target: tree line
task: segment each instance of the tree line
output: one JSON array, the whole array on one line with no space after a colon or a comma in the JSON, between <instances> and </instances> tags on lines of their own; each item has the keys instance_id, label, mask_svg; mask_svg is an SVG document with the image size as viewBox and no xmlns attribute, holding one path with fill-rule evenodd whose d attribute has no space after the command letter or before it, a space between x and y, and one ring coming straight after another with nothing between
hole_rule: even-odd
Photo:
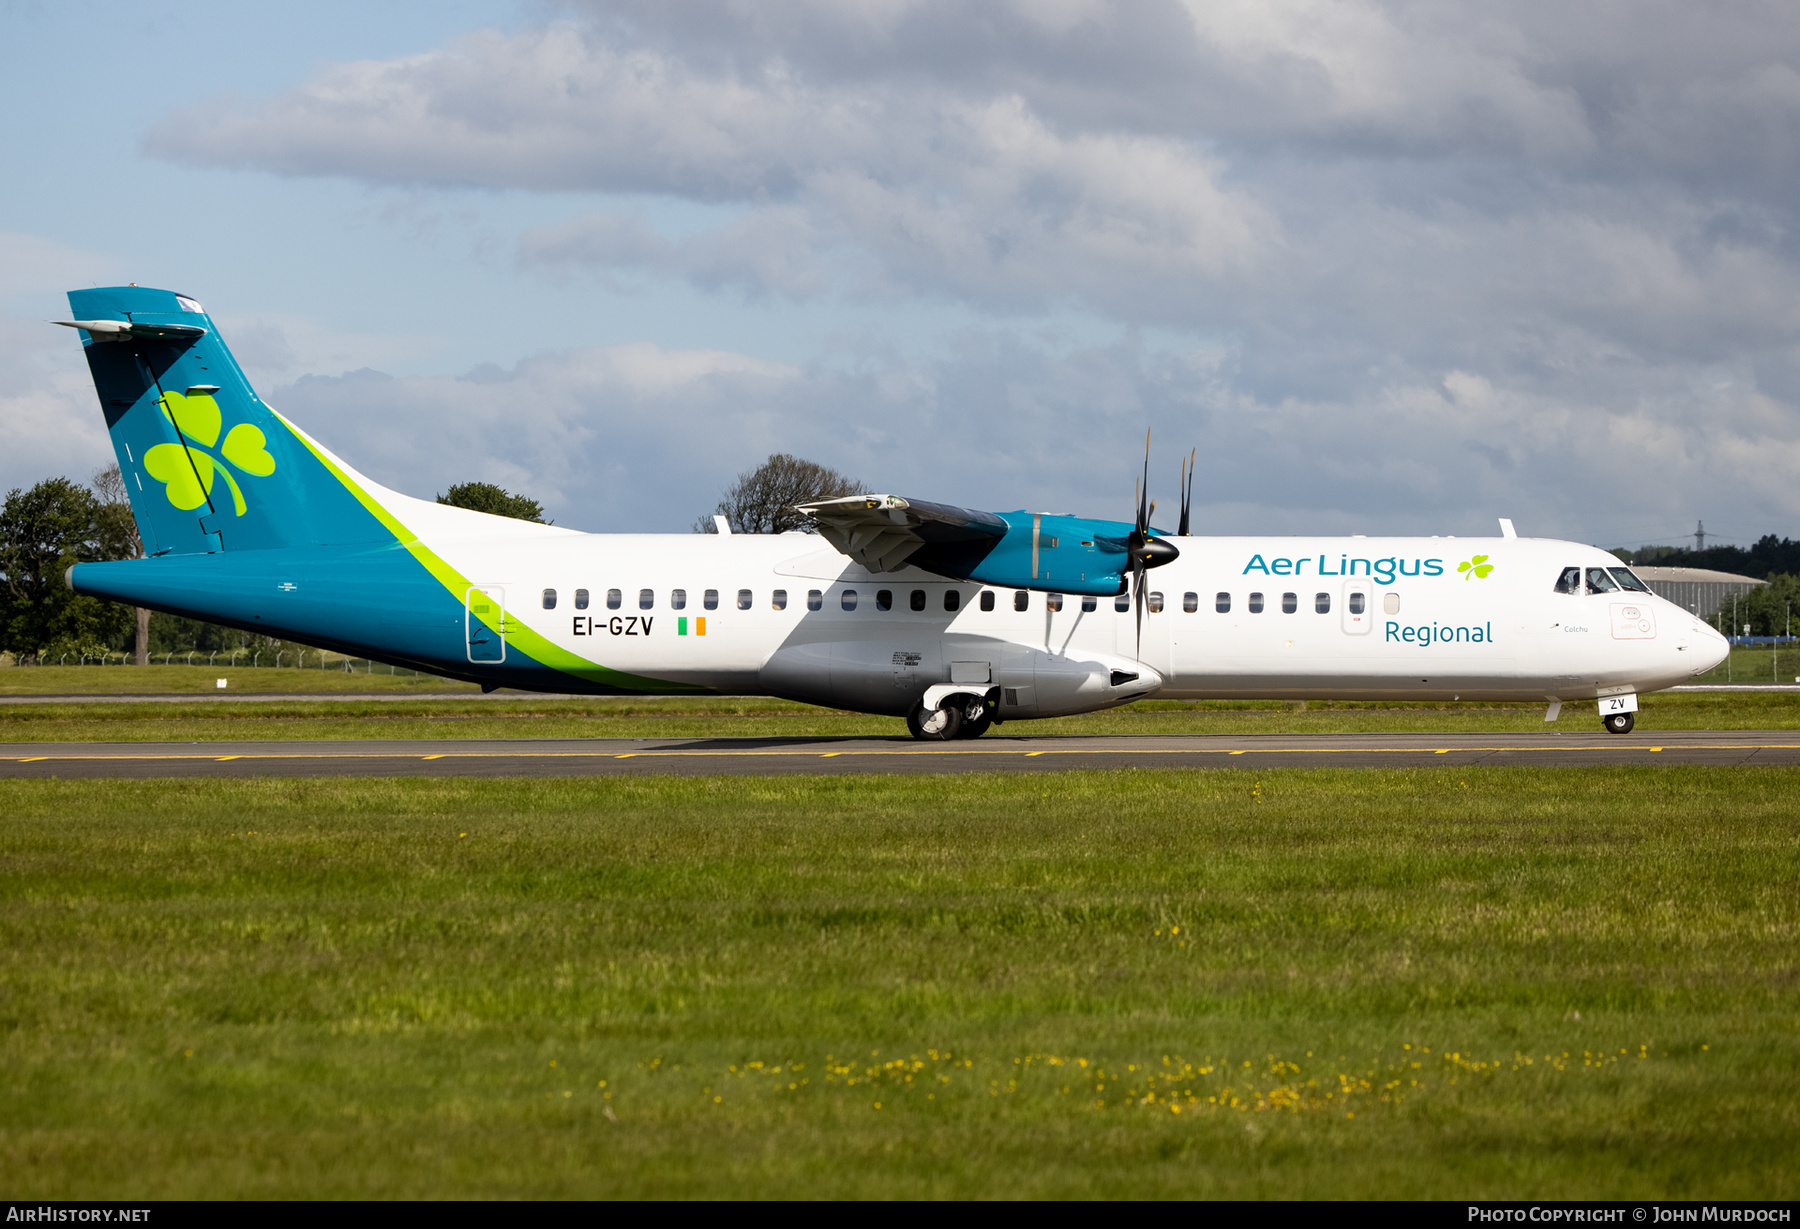
<instances>
[{"instance_id":1,"label":"tree line","mask_svg":"<svg viewBox=\"0 0 1800 1229\"><path fill-rule=\"evenodd\" d=\"M1771 534L1761 537L1752 547L1717 546L1698 551L1683 547L1665 546L1647 546L1634 549L1621 549L1613 552L1632 566L1680 567L1709 569L1761 579L1800 574L1800 542Z\"/></svg>"},{"instance_id":2,"label":"tree line","mask_svg":"<svg viewBox=\"0 0 1800 1229\"><path fill-rule=\"evenodd\" d=\"M96 472L87 486L62 476L46 479L29 488L13 488L0 508L0 649L24 665L130 651L141 666L154 654L281 649L280 640L230 627L75 594L65 585L65 573L76 563L132 559L144 554L120 469L116 463ZM540 503L485 482L453 484L437 502L546 524Z\"/></svg>"}]
</instances>

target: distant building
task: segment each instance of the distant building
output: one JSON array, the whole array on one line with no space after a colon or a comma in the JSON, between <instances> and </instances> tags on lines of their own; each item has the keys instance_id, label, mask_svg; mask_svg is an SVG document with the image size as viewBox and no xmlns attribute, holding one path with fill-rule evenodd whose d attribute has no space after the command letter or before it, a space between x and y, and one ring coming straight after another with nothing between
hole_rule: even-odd
<instances>
[{"instance_id":1,"label":"distant building","mask_svg":"<svg viewBox=\"0 0 1800 1229\"><path fill-rule=\"evenodd\" d=\"M1735 597L1769 582L1731 573L1696 568L1635 566L1631 569L1659 596L1705 619L1710 619Z\"/></svg>"}]
</instances>

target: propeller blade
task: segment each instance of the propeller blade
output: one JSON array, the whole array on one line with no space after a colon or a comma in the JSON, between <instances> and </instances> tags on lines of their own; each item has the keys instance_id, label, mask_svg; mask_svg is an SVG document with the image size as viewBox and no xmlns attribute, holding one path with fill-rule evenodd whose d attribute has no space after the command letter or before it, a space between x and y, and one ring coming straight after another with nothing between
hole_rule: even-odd
<instances>
[{"instance_id":1,"label":"propeller blade","mask_svg":"<svg viewBox=\"0 0 1800 1229\"><path fill-rule=\"evenodd\" d=\"M1144 558L1140 555L1133 563L1133 581L1137 647L1135 656L1141 659L1142 634L1143 620L1145 611L1147 579Z\"/></svg>"},{"instance_id":2,"label":"propeller blade","mask_svg":"<svg viewBox=\"0 0 1800 1229\"><path fill-rule=\"evenodd\" d=\"M1178 536L1190 536L1191 496L1195 461L1197 454L1197 448L1191 451L1190 457L1184 461L1181 479L1180 510Z\"/></svg>"},{"instance_id":3,"label":"propeller blade","mask_svg":"<svg viewBox=\"0 0 1800 1229\"><path fill-rule=\"evenodd\" d=\"M1149 526L1148 497L1148 472L1150 456L1150 446L1151 432L1147 428L1143 475L1137 507L1137 530L1140 535L1147 535Z\"/></svg>"}]
</instances>

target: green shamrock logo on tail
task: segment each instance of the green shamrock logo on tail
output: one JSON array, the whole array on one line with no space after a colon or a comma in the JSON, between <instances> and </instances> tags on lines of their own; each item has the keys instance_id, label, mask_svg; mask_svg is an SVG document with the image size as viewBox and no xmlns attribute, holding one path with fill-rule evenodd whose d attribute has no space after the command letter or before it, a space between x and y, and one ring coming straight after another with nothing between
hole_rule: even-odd
<instances>
[{"instance_id":1,"label":"green shamrock logo on tail","mask_svg":"<svg viewBox=\"0 0 1800 1229\"><path fill-rule=\"evenodd\" d=\"M190 512L208 501L216 477L222 477L232 492L235 515L242 516L247 510L244 496L232 472L232 466L247 475L266 477L276 470L276 461L266 448L267 440L260 428L250 424L237 424L225 435L218 457L209 452L219 440L223 419L216 400L209 394L187 395L172 391L161 394L162 410L190 444L162 443L144 453L145 471L164 484L167 498L175 508Z\"/></svg>"},{"instance_id":2,"label":"green shamrock logo on tail","mask_svg":"<svg viewBox=\"0 0 1800 1229\"><path fill-rule=\"evenodd\" d=\"M1489 556L1484 555L1474 555L1470 560L1458 564L1458 573L1465 573L1465 580L1472 578L1485 578L1493 569L1494 565L1488 562Z\"/></svg>"}]
</instances>

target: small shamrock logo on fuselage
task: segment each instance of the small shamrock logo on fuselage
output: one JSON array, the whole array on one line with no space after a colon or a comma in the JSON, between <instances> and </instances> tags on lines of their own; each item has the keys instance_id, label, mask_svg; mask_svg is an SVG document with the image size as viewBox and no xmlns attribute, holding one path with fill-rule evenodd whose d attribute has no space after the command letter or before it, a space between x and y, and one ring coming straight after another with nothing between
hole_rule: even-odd
<instances>
[{"instance_id":1,"label":"small shamrock logo on fuselage","mask_svg":"<svg viewBox=\"0 0 1800 1229\"><path fill-rule=\"evenodd\" d=\"M232 493L235 514L242 517L247 509L243 493L232 473L232 466L248 475L265 477L275 473L276 461L266 448L267 439L261 430L252 424L240 423L226 433L218 457L206 450L219 443L223 417L216 401L210 394L187 395L174 391L162 393L160 406L187 444L165 443L153 446L144 454L144 470L164 485L168 500L177 508L189 512L208 502L216 477L222 477Z\"/></svg>"},{"instance_id":2,"label":"small shamrock logo on fuselage","mask_svg":"<svg viewBox=\"0 0 1800 1229\"><path fill-rule=\"evenodd\" d=\"M1485 578L1493 569L1494 565L1488 562L1489 556L1482 554L1473 556L1470 560L1459 563L1457 570L1465 575L1465 580L1473 578Z\"/></svg>"}]
</instances>

